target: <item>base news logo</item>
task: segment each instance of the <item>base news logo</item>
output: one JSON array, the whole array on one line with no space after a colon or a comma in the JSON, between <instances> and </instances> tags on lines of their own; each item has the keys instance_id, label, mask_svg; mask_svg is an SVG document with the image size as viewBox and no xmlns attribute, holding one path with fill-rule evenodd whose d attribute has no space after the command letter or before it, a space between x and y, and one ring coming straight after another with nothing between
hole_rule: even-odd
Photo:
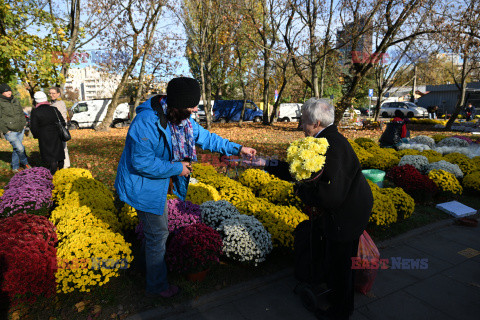
<instances>
[{"instance_id":1,"label":"base news logo","mask_svg":"<svg viewBox=\"0 0 480 320\"><path fill-rule=\"evenodd\" d=\"M409 258L395 257L380 259L363 259L359 257L352 257L352 269L386 269L409 270L424 270L428 269L428 258Z\"/></svg>"}]
</instances>

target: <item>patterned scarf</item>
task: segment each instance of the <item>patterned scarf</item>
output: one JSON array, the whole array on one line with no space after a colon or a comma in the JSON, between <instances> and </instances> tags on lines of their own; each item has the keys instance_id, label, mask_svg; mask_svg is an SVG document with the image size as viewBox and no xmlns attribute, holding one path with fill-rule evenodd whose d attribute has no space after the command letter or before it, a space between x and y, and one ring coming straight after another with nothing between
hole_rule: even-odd
<instances>
[{"instance_id":1,"label":"patterned scarf","mask_svg":"<svg viewBox=\"0 0 480 320\"><path fill-rule=\"evenodd\" d=\"M197 161L197 158L193 133L193 127L191 123L190 118L184 120L178 125L168 122L169 123L172 135L171 136L174 161L181 161L189 157L191 161ZM161 101L164 113L166 114L167 107L167 103L165 97Z\"/></svg>"}]
</instances>

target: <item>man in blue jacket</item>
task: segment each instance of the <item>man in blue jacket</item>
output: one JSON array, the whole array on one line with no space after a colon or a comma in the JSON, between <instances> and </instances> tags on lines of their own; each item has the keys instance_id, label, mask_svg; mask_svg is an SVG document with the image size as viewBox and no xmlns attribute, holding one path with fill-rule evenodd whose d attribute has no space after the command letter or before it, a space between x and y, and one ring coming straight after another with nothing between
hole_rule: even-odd
<instances>
[{"instance_id":1,"label":"man in blue jacket","mask_svg":"<svg viewBox=\"0 0 480 320\"><path fill-rule=\"evenodd\" d=\"M195 146L227 155L244 155L248 157L255 157L256 149L243 147L206 130L189 117L196 110L200 99L200 86L195 79L182 77L172 79L167 85L167 97L154 96L139 106L136 111L137 115L131 124L127 135L124 149L118 166L115 187L120 199L136 209L139 217L143 224L145 239L146 271L146 296L169 298L178 293L179 288L168 283L166 266L164 258L166 241L168 236L167 196L170 180L173 184L173 192L184 201L187 191L191 169L190 162L197 159Z\"/></svg>"}]
</instances>

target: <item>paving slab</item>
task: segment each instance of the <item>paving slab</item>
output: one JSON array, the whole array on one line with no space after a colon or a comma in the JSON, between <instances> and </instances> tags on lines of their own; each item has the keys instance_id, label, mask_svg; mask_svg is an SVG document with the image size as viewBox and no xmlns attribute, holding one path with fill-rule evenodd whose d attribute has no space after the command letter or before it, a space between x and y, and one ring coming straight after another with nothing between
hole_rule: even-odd
<instances>
[{"instance_id":1,"label":"paving slab","mask_svg":"<svg viewBox=\"0 0 480 320\"><path fill-rule=\"evenodd\" d=\"M458 281L463 283L467 285L475 286L480 288L480 262L469 259L454 268L451 268L441 273L450 278Z\"/></svg>"},{"instance_id":2,"label":"paving slab","mask_svg":"<svg viewBox=\"0 0 480 320\"><path fill-rule=\"evenodd\" d=\"M383 269L385 270L379 269L378 273L372 288L370 294L378 298L381 298L387 295L400 290L404 288L417 282L420 279L416 277L401 270Z\"/></svg>"},{"instance_id":3,"label":"paving slab","mask_svg":"<svg viewBox=\"0 0 480 320\"><path fill-rule=\"evenodd\" d=\"M464 250L467 246L464 244L453 240L445 236L454 230L453 226L448 228L445 228L442 232L438 232L431 234L426 235L422 237L417 237L413 238L406 242L408 246L424 252L425 254L429 254L437 258L448 262L452 264L457 264L462 262L466 260L467 258L458 254L458 251ZM456 230L454 234L457 234Z\"/></svg>"},{"instance_id":4,"label":"paving slab","mask_svg":"<svg viewBox=\"0 0 480 320\"><path fill-rule=\"evenodd\" d=\"M447 232L442 232L442 236L452 241L454 241L464 245L467 247L471 247L480 250L480 243L479 239L480 235L480 227L474 227L476 228L461 226L453 226L449 228Z\"/></svg>"},{"instance_id":5,"label":"paving slab","mask_svg":"<svg viewBox=\"0 0 480 320\"><path fill-rule=\"evenodd\" d=\"M246 319L315 319L314 315L304 308L300 299L293 291L291 287L282 283L274 283L262 289L257 289L254 295L242 298L233 302L235 306Z\"/></svg>"},{"instance_id":6,"label":"paving slab","mask_svg":"<svg viewBox=\"0 0 480 320\"><path fill-rule=\"evenodd\" d=\"M389 319L393 320L416 319L429 320L427 319L437 320L450 319L450 316L436 309L432 306L413 296L403 291L398 291L379 300L362 307L357 310L367 318L373 320L382 320Z\"/></svg>"},{"instance_id":7,"label":"paving slab","mask_svg":"<svg viewBox=\"0 0 480 320\"><path fill-rule=\"evenodd\" d=\"M448 314L453 319L464 319L462 320L473 319L478 320L480 312L480 288L466 285L444 275L439 275L423 280L405 289L406 292L430 305L436 309Z\"/></svg>"},{"instance_id":8,"label":"paving slab","mask_svg":"<svg viewBox=\"0 0 480 320\"><path fill-rule=\"evenodd\" d=\"M450 268L454 264L438 258L429 253L404 244L389 248L381 252L382 257L389 259L391 268L399 267L393 262L394 258L407 263L400 266L404 272L418 279L424 279L439 273L444 270ZM425 269L419 269L423 266L418 263L419 259L428 259L425 261L427 265ZM409 259L417 260L417 264L409 263ZM395 269L385 269L384 272L392 271ZM435 245L435 242L430 244Z\"/></svg>"}]
</instances>

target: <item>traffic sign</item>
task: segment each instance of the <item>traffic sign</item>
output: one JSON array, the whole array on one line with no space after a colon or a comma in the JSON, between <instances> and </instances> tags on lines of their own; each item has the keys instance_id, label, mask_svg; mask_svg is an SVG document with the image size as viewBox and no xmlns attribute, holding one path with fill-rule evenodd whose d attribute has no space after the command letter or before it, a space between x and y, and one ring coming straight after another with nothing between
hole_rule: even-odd
<instances>
[{"instance_id":1,"label":"traffic sign","mask_svg":"<svg viewBox=\"0 0 480 320\"><path fill-rule=\"evenodd\" d=\"M369 97L373 97L373 89L369 89L368 94Z\"/></svg>"}]
</instances>

